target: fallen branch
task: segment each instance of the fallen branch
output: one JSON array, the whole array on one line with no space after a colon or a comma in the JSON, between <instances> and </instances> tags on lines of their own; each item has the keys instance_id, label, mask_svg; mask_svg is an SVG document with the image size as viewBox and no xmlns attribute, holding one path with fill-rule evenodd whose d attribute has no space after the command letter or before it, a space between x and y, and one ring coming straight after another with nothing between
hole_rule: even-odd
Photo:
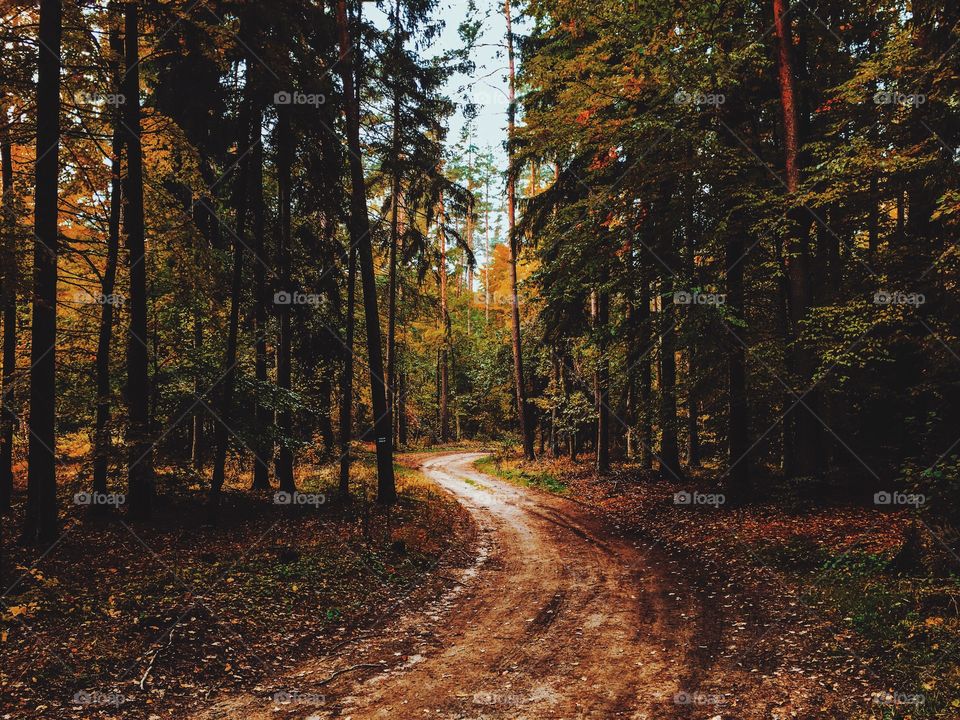
<instances>
[{"instance_id":1,"label":"fallen branch","mask_svg":"<svg viewBox=\"0 0 960 720\"><path fill-rule=\"evenodd\" d=\"M139 683L140 690L144 690L146 680L150 673L159 655L163 650L172 645L175 628L170 630L168 643L167 644L159 648L154 652L152 657Z\"/></svg>"}]
</instances>

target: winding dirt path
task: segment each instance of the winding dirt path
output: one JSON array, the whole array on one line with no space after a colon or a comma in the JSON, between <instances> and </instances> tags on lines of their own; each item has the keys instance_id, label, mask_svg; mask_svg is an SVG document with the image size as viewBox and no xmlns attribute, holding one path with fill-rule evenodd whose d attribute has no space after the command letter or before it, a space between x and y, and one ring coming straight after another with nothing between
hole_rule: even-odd
<instances>
[{"instance_id":1,"label":"winding dirt path","mask_svg":"<svg viewBox=\"0 0 960 720\"><path fill-rule=\"evenodd\" d=\"M277 703L262 694L227 698L193 718L207 720L277 718L329 718L544 719L651 720L710 717L705 708L674 703L675 694L695 691L710 643L696 598L679 588L669 562L653 549L613 538L583 507L569 500L505 483L477 471L472 465L479 453L458 453L433 456L422 463L427 476L454 495L470 511L480 531L477 563L460 573L452 590L430 603L413 608L372 636L290 675L286 687L296 684L289 701Z\"/></svg>"}]
</instances>

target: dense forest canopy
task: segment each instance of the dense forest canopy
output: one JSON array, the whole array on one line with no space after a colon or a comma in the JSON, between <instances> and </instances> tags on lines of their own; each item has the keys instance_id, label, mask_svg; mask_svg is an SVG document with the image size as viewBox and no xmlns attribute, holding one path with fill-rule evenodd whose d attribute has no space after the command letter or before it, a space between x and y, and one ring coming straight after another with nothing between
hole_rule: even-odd
<instances>
[{"instance_id":1,"label":"dense forest canopy","mask_svg":"<svg viewBox=\"0 0 960 720\"><path fill-rule=\"evenodd\" d=\"M676 6L641 2L587 7L563 1L502 7L508 34L495 40L508 91L507 167L498 167L499 150L477 146L475 120L448 138L450 116L475 108L468 95L451 91L451 75L477 71L469 49L483 38L476 8L460 27L460 47L426 54L443 30L433 2L385 2L375 23L351 3L155 3L7 4L3 25L4 359L3 505L9 507L13 477L29 476L25 536L54 538L56 482L64 455L82 458L92 493L127 485L129 512L148 515L158 473L209 475L211 510L227 474L250 466L253 486L293 489L296 458L306 448L344 459L343 492L347 493L350 437L373 442L381 452L381 494L391 499L391 449L426 439L521 437L526 454L590 451L602 473L623 455L675 478L704 465L741 497L779 477L827 480L845 489L933 483L947 494L955 481L956 369L955 295L957 207L956 9L929 2L792 6L781 0Z\"/></svg>"}]
</instances>

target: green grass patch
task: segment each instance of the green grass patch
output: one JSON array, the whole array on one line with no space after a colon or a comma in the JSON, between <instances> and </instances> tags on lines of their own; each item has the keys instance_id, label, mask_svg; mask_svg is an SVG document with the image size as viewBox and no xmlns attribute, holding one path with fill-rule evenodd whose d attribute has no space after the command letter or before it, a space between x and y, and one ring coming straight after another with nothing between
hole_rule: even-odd
<instances>
[{"instance_id":1,"label":"green grass patch","mask_svg":"<svg viewBox=\"0 0 960 720\"><path fill-rule=\"evenodd\" d=\"M474 466L479 470L493 476L521 486L531 487L562 495L567 493L569 487L561 480L548 472L533 472L499 461L492 456L487 456L474 461Z\"/></svg>"}]
</instances>

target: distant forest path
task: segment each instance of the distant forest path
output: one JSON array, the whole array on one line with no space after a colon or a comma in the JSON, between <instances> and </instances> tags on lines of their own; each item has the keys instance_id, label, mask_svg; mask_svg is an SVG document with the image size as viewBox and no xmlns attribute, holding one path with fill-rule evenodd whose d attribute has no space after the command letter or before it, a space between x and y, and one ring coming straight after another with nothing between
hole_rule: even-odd
<instances>
[{"instance_id":1,"label":"distant forest path","mask_svg":"<svg viewBox=\"0 0 960 720\"><path fill-rule=\"evenodd\" d=\"M441 599L411 607L394 622L324 660L293 671L274 687L295 687L293 701L278 708L268 695L223 698L197 718L387 718L535 718L539 719L684 718L695 708L674 702L677 693L694 693L720 619L711 612L710 627L703 627L699 602L668 569L671 564L654 549L613 537L589 511L574 501L506 483L478 471L472 464L481 454L461 452L430 457L422 462L423 473L452 494L471 512L479 531L477 560Z\"/></svg>"}]
</instances>

